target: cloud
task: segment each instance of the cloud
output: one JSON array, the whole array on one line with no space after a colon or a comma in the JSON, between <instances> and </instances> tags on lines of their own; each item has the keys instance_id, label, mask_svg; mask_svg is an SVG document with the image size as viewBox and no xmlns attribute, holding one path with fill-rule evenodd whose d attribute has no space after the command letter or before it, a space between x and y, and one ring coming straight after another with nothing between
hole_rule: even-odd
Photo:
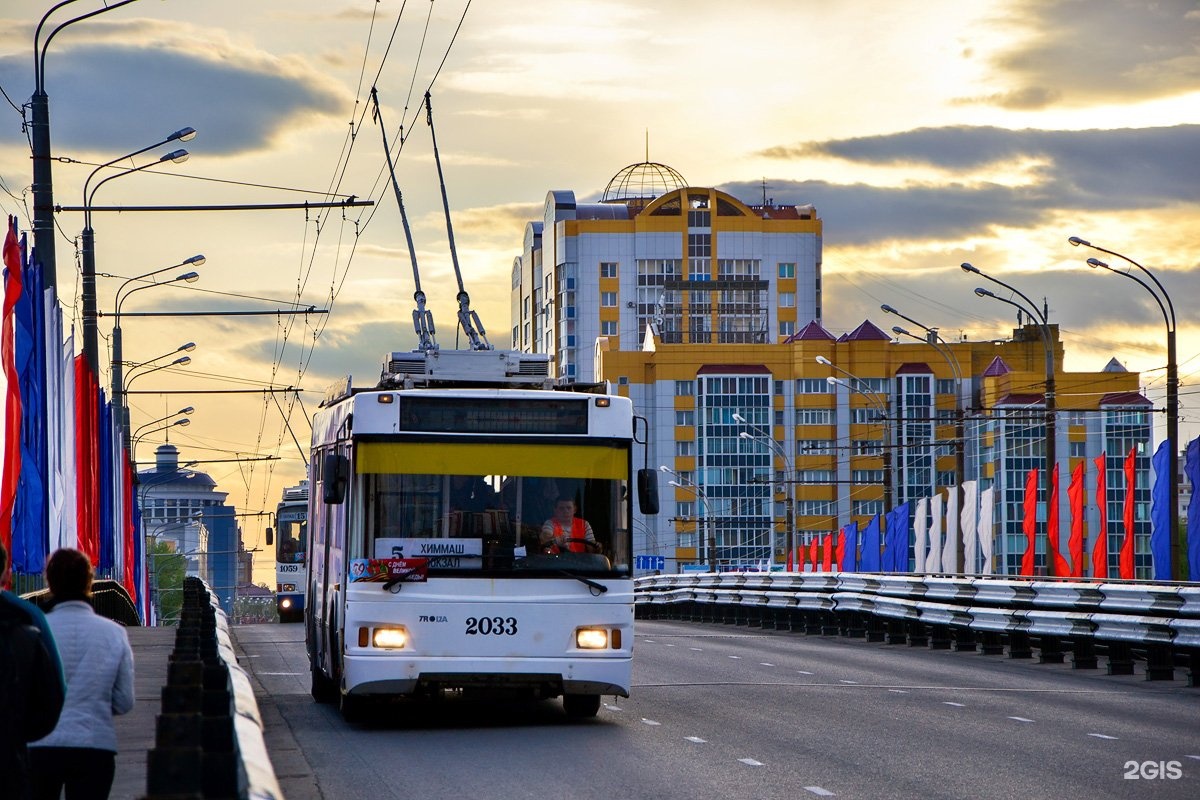
<instances>
[{"instance_id":1,"label":"cloud","mask_svg":"<svg viewBox=\"0 0 1200 800\"><path fill-rule=\"evenodd\" d=\"M140 20L125 23L89 26L85 41L55 51L47 61L46 90L50 97L54 144L58 150L123 152L156 135L187 126L196 128L204 139L195 145L210 154L234 154L266 150L286 131L344 113L350 107L343 88L298 57L276 57L229 38L225 32ZM16 53L0 58L0 82L11 94L19 87L17 103L32 94L32 82L25 54Z\"/></svg>"},{"instance_id":2,"label":"cloud","mask_svg":"<svg viewBox=\"0 0 1200 800\"><path fill-rule=\"evenodd\" d=\"M850 227L830 230L843 242L862 243L884 239L954 238L973 233L983 234L996 226L1026 226L1062 208L1090 211L1163 208L1196 201L1196 186L1200 184L1200 159L1194 158L1200 143L1200 125L1181 125L1161 128L1075 131L1013 130L991 127L963 127L921 128L900 133L770 147L758 154L781 161L826 156L870 166L920 165L947 170L953 177L946 182L884 187L865 184L836 184L823 181L768 181L776 202L815 204L822 218ZM1031 182L1012 186L983 181L969 182L972 171L1022 165L1036 161ZM720 187L738 197L753 197L762 189L758 182L735 182Z\"/></svg>"},{"instance_id":3,"label":"cloud","mask_svg":"<svg viewBox=\"0 0 1200 800\"><path fill-rule=\"evenodd\" d=\"M1014 44L991 57L992 73L1000 83L1017 85L1013 89L966 99L973 102L1017 109L1035 109L1061 105L1081 106L1105 102L1127 102L1192 93L1200 82L1200 19L1193 0L1156 0L1152 2L1130 2L1126 0L1024 0L1006 5L1007 14L1001 22L1022 29L1023 34L1012 38Z\"/></svg>"}]
</instances>

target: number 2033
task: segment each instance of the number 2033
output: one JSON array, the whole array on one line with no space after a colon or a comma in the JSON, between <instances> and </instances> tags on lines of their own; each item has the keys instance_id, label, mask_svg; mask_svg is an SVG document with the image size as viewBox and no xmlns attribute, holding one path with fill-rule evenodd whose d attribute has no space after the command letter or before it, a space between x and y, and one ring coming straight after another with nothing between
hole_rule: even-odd
<instances>
[{"instance_id":1,"label":"number 2033","mask_svg":"<svg viewBox=\"0 0 1200 800\"><path fill-rule=\"evenodd\" d=\"M1175 780L1181 778L1183 774L1181 761L1137 761L1131 760L1124 763L1123 767L1124 771L1123 777L1127 780L1145 779L1149 780L1162 779Z\"/></svg>"},{"instance_id":2,"label":"number 2033","mask_svg":"<svg viewBox=\"0 0 1200 800\"><path fill-rule=\"evenodd\" d=\"M516 617L469 617L465 620L466 624L466 635L498 636L505 635L509 636L516 635L518 628Z\"/></svg>"}]
</instances>

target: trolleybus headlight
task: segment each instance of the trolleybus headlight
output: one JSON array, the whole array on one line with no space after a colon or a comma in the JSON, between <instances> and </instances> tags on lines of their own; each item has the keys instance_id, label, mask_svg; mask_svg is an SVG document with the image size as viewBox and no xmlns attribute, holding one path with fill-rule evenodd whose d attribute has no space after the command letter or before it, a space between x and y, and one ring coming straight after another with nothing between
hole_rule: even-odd
<instances>
[{"instance_id":1,"label":"trolleybus headlight","mask_svg":"<svg viewBox=\"0 0 1200 800\"><path fill-rule=\"evenodd\" d=\"M281 609L286 610L291 608L293 604L292 598L282 598L279 605Z\"/></svg>"},{"instance_id":2,"label":"trolleybus headlight","mask_svg":"<svg viewBox=\"0 0 1200 800\"><path fill-rule=\"evenodd\" d=\"M374 629L373 633L372 642L375 647L391 649L401 649L407 646L408 636L406 629L402 627L381 627Z\"/></svg>"},{"instance_id":3,"label":"trolleybus headlight","mask_svg":"<svg viewBox=\"0 0 1200 800\"><path fill-rule=\"evenodd\" d=\"M295 584L283 584L282 591L286 591L291 592L296 590Z\"/></svg>"},{"instance_id":4,"label":"trolleybus headlight","mask_svg":"<svg viewBox=\"0 0 1200 800\"><path fill-rule=\"evenodd\" d=\"M579 649L605 649L608 644L608 633L606 629L586 628L578 628L576 631L576 644Z\"/></svg>"}]
</instances>

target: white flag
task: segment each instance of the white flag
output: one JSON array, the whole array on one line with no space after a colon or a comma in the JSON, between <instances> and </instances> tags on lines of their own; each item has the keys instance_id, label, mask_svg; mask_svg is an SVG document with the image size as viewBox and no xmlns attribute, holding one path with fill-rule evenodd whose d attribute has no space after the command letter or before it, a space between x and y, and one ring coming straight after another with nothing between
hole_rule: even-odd
<instances>
[{"instance_id":1,"label":"white flag","mask_svg":"<svg viewBox=\"0 0 1200 800\"><path fill-rule=\"evenodd\" d=\"M974 575L977 571L977 547L978 501L978 486L976 481L967 481L962 484L963 492L963 504L960 517L961 523L961 531L964 547L964 573Z\"/></svg>"},{"instance_id":2,"label":"white flag","mask_svg":"<svg viewBox=\"0 0 1200 800\"><path fill-rule=\"evenodd\" d=\"M928 498L922 498L917 501L914 522L914 573L924 573L926 566L926 552L928 523Z\"/></svg>"},{"instance_id":3,"label":"white flag","mask_svg":"<svg viewBox=\"0 0 1200 800\"><path fill-rule=\"evenodd\" d=\"M947 497L946 520L946 536L943 548L941 561L943 572L957 572L957 554L959 538L959 494L958 487L950 487Z\"/></svg>"},{"instance_id":4,"label":"white flag","mask_svg":"<svg viewBox=\"0 0 1200 800\"><path fill-rule=\"evenodd\" d=\"M941 561L943 518L943 509L944 501L941 494L937 493L930 498L930 506L932 521L930 532L930 544L929 553L926 563L926 572L941 572L943 568Z\"/></svg>"},{"instance_id":5,"label":"white flag","mask_svg":"<svg viewBox=\"0 0 1200 800\"><path fill-rule=\"evenodd\" d=\"M978 535L982 557L982 564L981 575L993 574L993 523L995 486L988 488L982 492L978 524Z\"/></svg>"}]
</instances>

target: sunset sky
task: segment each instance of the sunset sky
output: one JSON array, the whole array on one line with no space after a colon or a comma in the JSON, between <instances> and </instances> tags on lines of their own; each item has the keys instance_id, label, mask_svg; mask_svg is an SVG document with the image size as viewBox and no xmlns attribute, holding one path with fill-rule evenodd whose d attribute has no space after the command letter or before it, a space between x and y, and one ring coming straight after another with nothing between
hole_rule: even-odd
<instances>
[{"instance_id":1,"label":"sunset sky","mask_svg":"<svg viewBox=\"0 0 1200 800\"><path fill-rule=\"evenodd\" d=\"M1200 14L1195 0L1027 0L1018 2L711 0L473 0L423 2L392 0L142 0L62 30L47 54L56 204L79 207L84 181L95 167L188 125L198 130L187 163L108 182L95 205L279 203L323 200L327 191L377 201L376 207L353 210L94 214L98 272L126 278L206 254L199 283L138 292L123 311L274 309L294 300L332 311L328 316L123 319L127 360L146 361L190 340L197 343L191 366L139 379L138 389L300 386L302 405L277 407L254 394L132 397L134 427L190 404L193 425L172 435L185 460L279 455L280 461L205 465L239 510L264 511L304 474L299 449L326 384L349 372L358 384L373 384L384 352L412 348L413 275L368 93L377 86L391 143L408 134L396 165L441 345L454 347L455 291L428 128L418 110L429 83L466 287L494 345L509 346L509 278L526 222L539 216L548 189L573 189L582 200L596 199L618 169L647 158L669 164L695 186L716 186L749 201L813 203L824 222L824 325L837 334L870 318L886 330L895 322L878 310L884 302L954 338L1007 336L1015 322L1011 307L974 296L979 281L957 267L966 260L1047 305L1065 340L1068 370L1099 370L1113 357L1137 371L1158 406L1165 383L1165 324L1152 297L1130 281L1086 266L1090 252L1067 244L1072 234L1126 254L1155 271L1178 310L1183 433L1200 434L1200 336L1190 304L1200 290ZM31 154L18 110L32 95L33 30L51 0L7 0L0 9L0 102L0 208L31 226ZM79 212L58 213L58 281L64 306L77 323ZM106 348L118 278L99 279L102 348ZM51 25L101 7L101 0L80 0L55 14ZM248 548L262 543L263 520L242 523ZM137 453L146 462L162 437L153 434Z\"/></svg>"}]
</instances>

